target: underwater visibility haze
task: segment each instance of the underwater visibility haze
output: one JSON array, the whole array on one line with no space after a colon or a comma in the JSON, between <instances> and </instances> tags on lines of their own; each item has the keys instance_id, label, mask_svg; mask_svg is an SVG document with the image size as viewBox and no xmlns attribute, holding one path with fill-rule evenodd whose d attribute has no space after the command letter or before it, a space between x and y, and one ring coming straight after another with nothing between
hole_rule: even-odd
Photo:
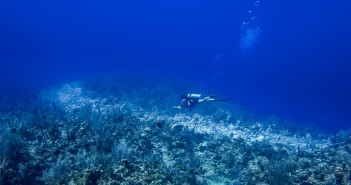
<instances>
[{"instance_id":1,"label":"underwater visibility haze","mask_svg":"<svg viewBox=\"0 0 351 185\"><path fill-rule=\"evenodd\" d=\"M19 1L0 1L0 184L306 184L351 184L351 133L351 2L347 0L303 0L289 1L267 0L186 0L74 1L36 1L23 0ZM181 96L188 93L203 94L192 108L181 107Z\"/></svg>"},{"instance_id":2,"label":"underwater visibility haze","mask_svg":"<svg viewBox=\"0 0 351 185\"><path fill-rule=\"evenodd\" d=\"M0 46L1 50L1 84L4 89L17 89L25 87L47 87L53 84L77 80L88 77L116 74L127 71L141 76L150 73L157 73L161 76L165 74L174 74L174 79L182 78L220 91L256 114L264 116L275 115L280 118L298 122L310 123L332 130L348 129L351 102L350 93L350 23L350 2L345 0L331 1L291 1L287 2L254 0L236 1L155 1L149 2L136 0L127 2L117 1L106 1L102 2L92 1L23 1L19 2L3 1L0 8L1 40Z\"/></svg>"}]
</instances>

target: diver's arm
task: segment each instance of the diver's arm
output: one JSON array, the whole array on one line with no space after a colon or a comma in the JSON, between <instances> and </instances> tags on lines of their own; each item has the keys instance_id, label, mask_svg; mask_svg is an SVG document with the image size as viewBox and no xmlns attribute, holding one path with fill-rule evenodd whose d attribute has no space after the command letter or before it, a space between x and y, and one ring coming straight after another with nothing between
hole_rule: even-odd
<instances>
[{"instance_id":1,"label":"diver's arm","mask_svg":"<svg viewBox=\"0 0 351 185\"><path fill-rule=\"evenodd\" d=\"M197 102L201 103L211 101L215 101L215 99L210 96L206 97L202 99L198 99L200 100Z\"/></svg>"},{"instance_id":2,"label":"diver's arm","mask_svg":"<svg viewBox=\"0 0 351 185\"><path fill-rule=\"evenodd\" d=\"M202 99L199 99L199 103L201 103L211 101L218 101L223 102L232 100L230 98L216 99L215 100L214 96L209 96Z\"/></svg>"}]
</instances>

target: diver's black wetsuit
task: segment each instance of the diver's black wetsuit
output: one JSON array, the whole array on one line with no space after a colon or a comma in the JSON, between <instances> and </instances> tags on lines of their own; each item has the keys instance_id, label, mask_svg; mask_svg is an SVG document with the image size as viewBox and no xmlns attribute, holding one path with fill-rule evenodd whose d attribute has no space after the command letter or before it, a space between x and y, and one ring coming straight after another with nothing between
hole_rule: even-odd
<instances>
[{"instance_id":1,"label":"diver's black wetsuit","mask_svg":"<svg viewBox=\"0 0 351 185\"><path fill-rule=\"evenodd\" d=\"M228 101L231 99L215 99L215 96L208 96L204 98L201 98L201 94L183 94L185 95L181 95L181 105L178 107L177 108L187 109L191 109L195 107L199 104L204 102L215 101Z\"/></svg>"},{"instance_id":2,"label":"diver's black wetsuit","mask_svg":"<svg viewBox=\"0 0 351 185\"><path fill-rule=\"evenodd\" d=\"M196 106L199 102L199 98L191 98L184 96L182 96L182 100L181 105L182 108L192 108L196 107Z\"/></svg>"}]
</instances>

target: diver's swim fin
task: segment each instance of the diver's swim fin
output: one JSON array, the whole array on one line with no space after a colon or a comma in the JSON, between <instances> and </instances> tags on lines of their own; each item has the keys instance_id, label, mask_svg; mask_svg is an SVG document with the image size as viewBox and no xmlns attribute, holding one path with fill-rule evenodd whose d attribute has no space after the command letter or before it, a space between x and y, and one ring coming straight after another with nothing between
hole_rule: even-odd
<instances>
[{"instance_id":1,"label":"diver's swim fin","mask_svg":"<svg viewBox=\"0 0 351 185\"><path fill-rule=\"evenodd\" d=\"M230 98L227 98L223 99L216 99L213 101L222 101L220 102L230 101L232 99Z\"/></svg>"}]
</instances>

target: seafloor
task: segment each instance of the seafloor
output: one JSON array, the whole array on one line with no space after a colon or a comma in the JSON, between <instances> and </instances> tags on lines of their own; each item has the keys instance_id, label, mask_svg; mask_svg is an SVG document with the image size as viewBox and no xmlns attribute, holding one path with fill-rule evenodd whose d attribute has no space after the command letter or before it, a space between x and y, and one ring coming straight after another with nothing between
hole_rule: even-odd
<instances>
[{"instance_id":1,"label":"seafloor","mask_svg":"<svg viewBox=\"0 0 351 185\"><path fill-rule=\"evenodd\" d=\"M252 119L237 108L227 103L208 103L190 111L173 109L173 105L178 105L180 89L174 84L157 82L148 80L121 78L123 79L93 80L60 85L26 97L8 97L2 100L0 119L0 185L21 184L128 184L132 185L145 184L192 184L208 185L212 184L245 185L282 185L289 184L314 185L351 184L351 132L343 131L336 135L323 134L313 130L290 126L284 126L276 119L269 119L260 122Z\"/></svg>"}]
</instances>

